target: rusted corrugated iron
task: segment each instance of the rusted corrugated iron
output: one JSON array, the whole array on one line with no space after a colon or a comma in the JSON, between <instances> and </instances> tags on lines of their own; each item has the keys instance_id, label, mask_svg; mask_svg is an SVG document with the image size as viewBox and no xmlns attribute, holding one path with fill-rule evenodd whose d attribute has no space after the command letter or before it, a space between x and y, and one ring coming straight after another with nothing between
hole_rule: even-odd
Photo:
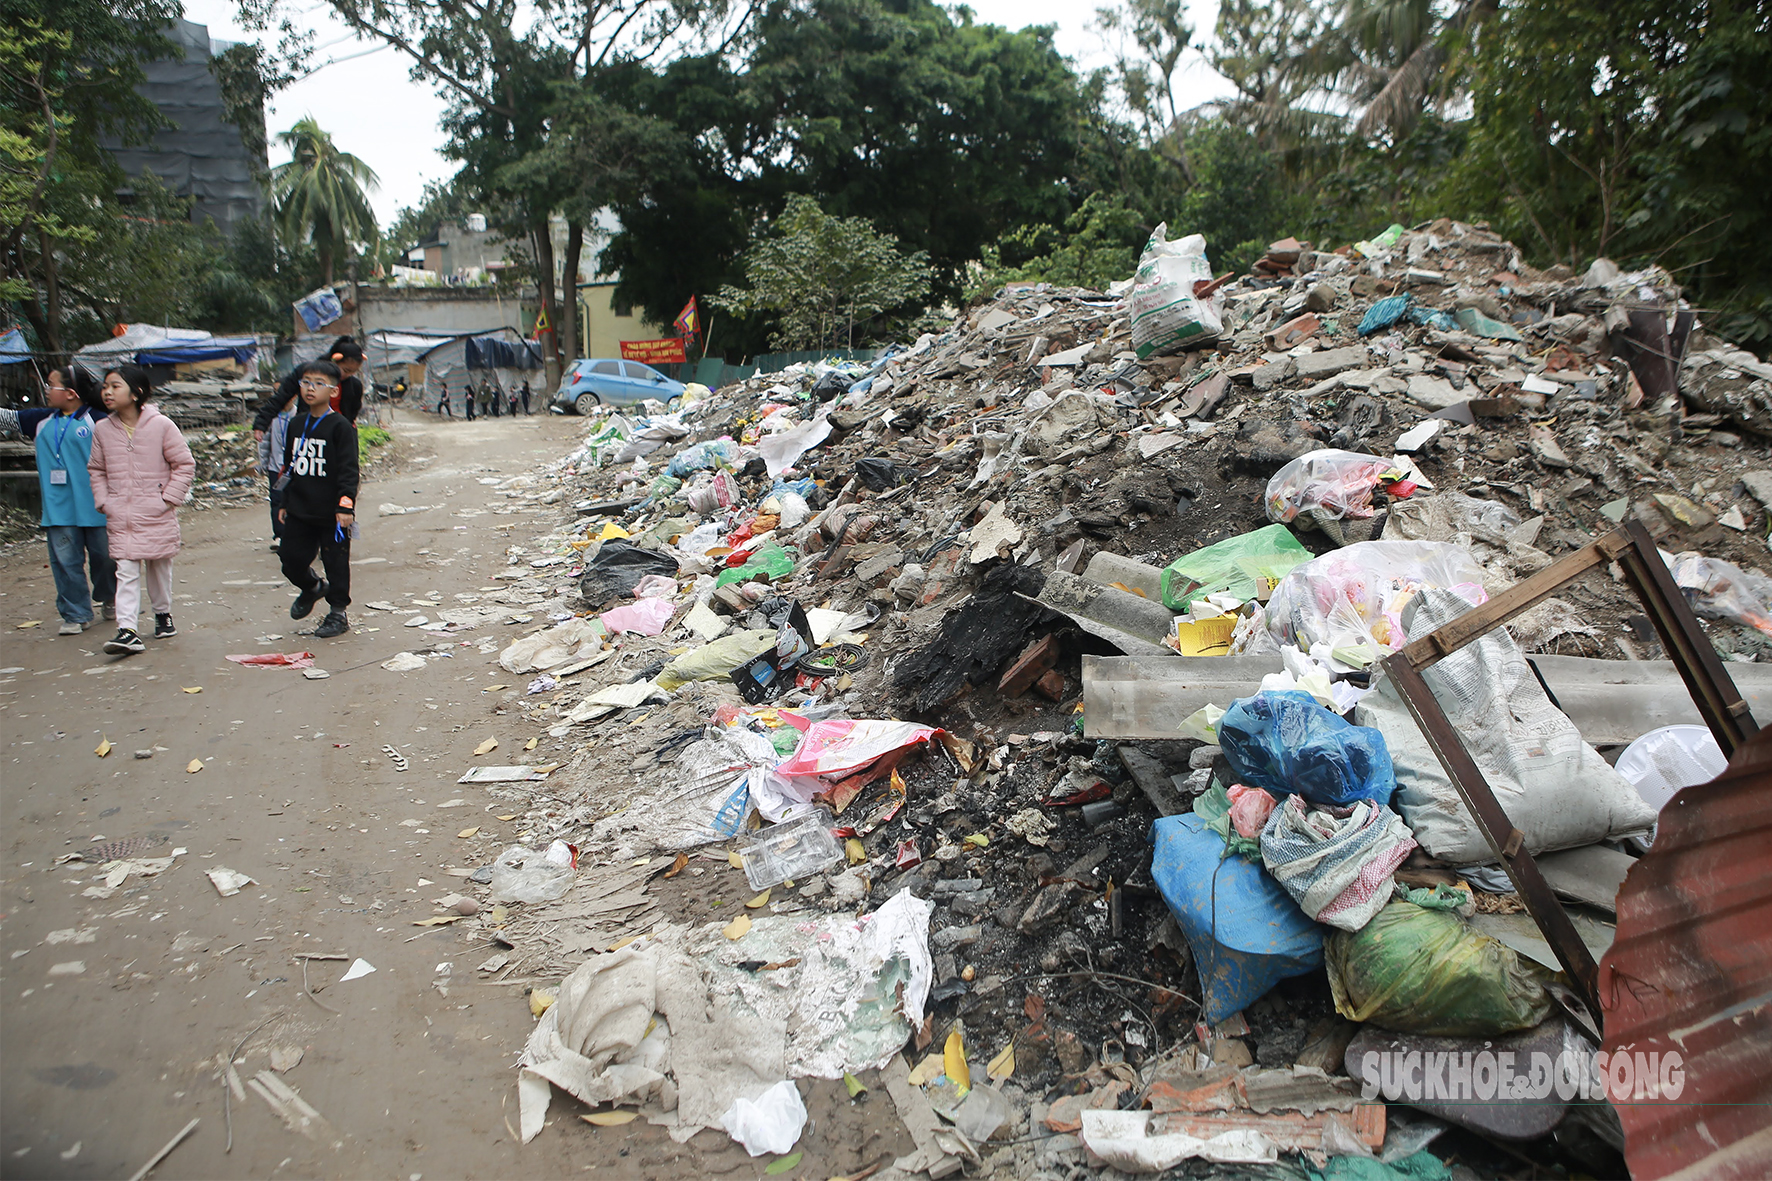
<instances>
[{"instance_id":1,"label":"rusted corrugated iron","mask_svg":"<svg viewBox=\"0 0 1772 1181\"><path fill-rule=\"evenodd\" d=\"M1614 1100L1626 1133L1626 1158L1635 1181L1663 1178L1772 1178L1772 731L1763 731L1742 747L1719 779L1681 790L1662 811L1653 850L1632 868L1617 898L1617 938L1601 964L1599 979L1607 1054L1629 1053L1632 1099L1619 1103L1615 1088L1626 1079L1623 1066L1614 1075ZM1657 1053L1665 1065L1669 1054L1679 1054L1680 1094L1656 1097L1642 1067ZM1656 1085L1676 1081L1671 1069L1655 1072Z\"/></svg>"}]
</instances>

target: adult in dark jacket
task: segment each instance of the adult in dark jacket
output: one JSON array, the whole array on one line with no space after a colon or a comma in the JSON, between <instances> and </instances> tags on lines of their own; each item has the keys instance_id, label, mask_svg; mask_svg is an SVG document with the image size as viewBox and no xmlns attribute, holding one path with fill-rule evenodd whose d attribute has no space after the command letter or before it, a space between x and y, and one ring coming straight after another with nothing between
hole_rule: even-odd
<instances>
[{"instance_id":1,"label":"adult in dark jacket","mask_svg":"<svg viewBox=\"0 0 1772 1181\"><path fill-rule=\"evenodd\" d=\"M351 336L337 338L325 358L339 369L341 377L337 391L330 407L354 424L361 413L364 390L361 379L357 376L366 358L362 348ZM253 422L255 441L261 441L274 418L298 399L302 366L297 366L258 407Z\"/></svg>"}]
</instances>

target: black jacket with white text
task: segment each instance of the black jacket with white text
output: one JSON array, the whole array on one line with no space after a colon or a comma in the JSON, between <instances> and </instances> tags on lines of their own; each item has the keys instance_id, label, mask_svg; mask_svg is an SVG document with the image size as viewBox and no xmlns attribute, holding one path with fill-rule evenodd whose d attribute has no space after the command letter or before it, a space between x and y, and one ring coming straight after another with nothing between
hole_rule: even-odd
<instances>
[{"instance_id":1,"label":"black jacket with white text","mask_svg":"<svg viewBox=\"0 0 1772 1181\"><path fill-rule=\"evenodd\" d=\"M288 423L283 463L292 477L282 493L282 505L290 517L313 521L330 521L338 511L353 512L359 481L358 445L356 427L340 413L330 411L315 419L305 408Z\"/></svg>"}]
</instances>

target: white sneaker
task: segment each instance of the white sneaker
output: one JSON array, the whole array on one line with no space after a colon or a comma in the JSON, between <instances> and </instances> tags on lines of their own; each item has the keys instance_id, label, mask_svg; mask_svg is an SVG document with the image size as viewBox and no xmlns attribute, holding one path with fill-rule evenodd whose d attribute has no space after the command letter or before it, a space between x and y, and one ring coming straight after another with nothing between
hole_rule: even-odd
<instances>
[{"instance_id":1,"label":"white sneaker","mask_svg":"<svg viewBox=\"0 0 1772 1181\"><path fill-rule=\"evenodd\" d=\"M57 634L63 636L78 635L83 633L90 624L79 622L64 620L59 627Z\"/></svg>"}]
</instances>

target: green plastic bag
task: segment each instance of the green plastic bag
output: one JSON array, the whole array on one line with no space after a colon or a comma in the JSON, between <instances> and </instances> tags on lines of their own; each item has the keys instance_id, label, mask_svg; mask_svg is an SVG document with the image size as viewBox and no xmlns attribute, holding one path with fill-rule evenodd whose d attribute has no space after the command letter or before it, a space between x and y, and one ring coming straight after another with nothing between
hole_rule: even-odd
<instances>
[{"instance_id":1,"label":"green plastic bag","mask_svg":"<svg viewBox=\"0 0 1772 1181\"><path fill-rule=\"evenodd\" d=\"M1325 943L1326 966L1336 1009L1346 1018L1399 1032L1439 1036L1493 1036L1533 1027L1547 1016L1552 1002L1544 987L1550 973L1491 937L1479 933L1457 914L1393 900L1359 932L1336 931Z\"/></svg>"},{"instance_id":2,"label":"green plastic bag","mask_svg":"<svg viewBox=\"0 0 1772 1181\"><path fill-rule=\"evenodd\" d=\"M767 573L771 582L791 574L795 566L795 558L779 545L769 544L752 553L743 565L725 570L716 579L715 588L749 581Z\"/></svg>"},{"instance_id":3,"label":"green plastic bag","mask_svg":"<svg viewBox=\"0 0 1772 1181\"><path fill-rule=\"evenodd\" d=\"M733 631L720 639L687 652L668 663L656 678L659 688L670 692L691 681L721 680L727 678L735 668L774 648L777 636L775 629Z\"/></svg>"},{"instance_id":4,"label":"green plastic bag","mask_svg":"<svg viewBox=\"0 0 1772 1181\"><path fill-rule=\"evenodd\" d=\"M1374 1158L1347 1156L1332 1157L1321 1174L1311 1171L1310 1175L1328 1181L1450 1181L1452 1174L1444 1163L1424 1149L1387 1165Z\"/></svg>"},{"instance_id":5,"label":"green plastic bag","mask_svg":"<svg viewBox=\"0 0 1772 1181\"><path fill-rule=\"evenodd\" d=\"M1274 524L1198 549L1175 559L1162 573L1161 590L1165 605L1176 611L1184 610L1195 600L1212 593L1226 592L1246 601L1265 596L1289 570L1313 557L1284 525Z\"/></svg>"}]
</instances>

